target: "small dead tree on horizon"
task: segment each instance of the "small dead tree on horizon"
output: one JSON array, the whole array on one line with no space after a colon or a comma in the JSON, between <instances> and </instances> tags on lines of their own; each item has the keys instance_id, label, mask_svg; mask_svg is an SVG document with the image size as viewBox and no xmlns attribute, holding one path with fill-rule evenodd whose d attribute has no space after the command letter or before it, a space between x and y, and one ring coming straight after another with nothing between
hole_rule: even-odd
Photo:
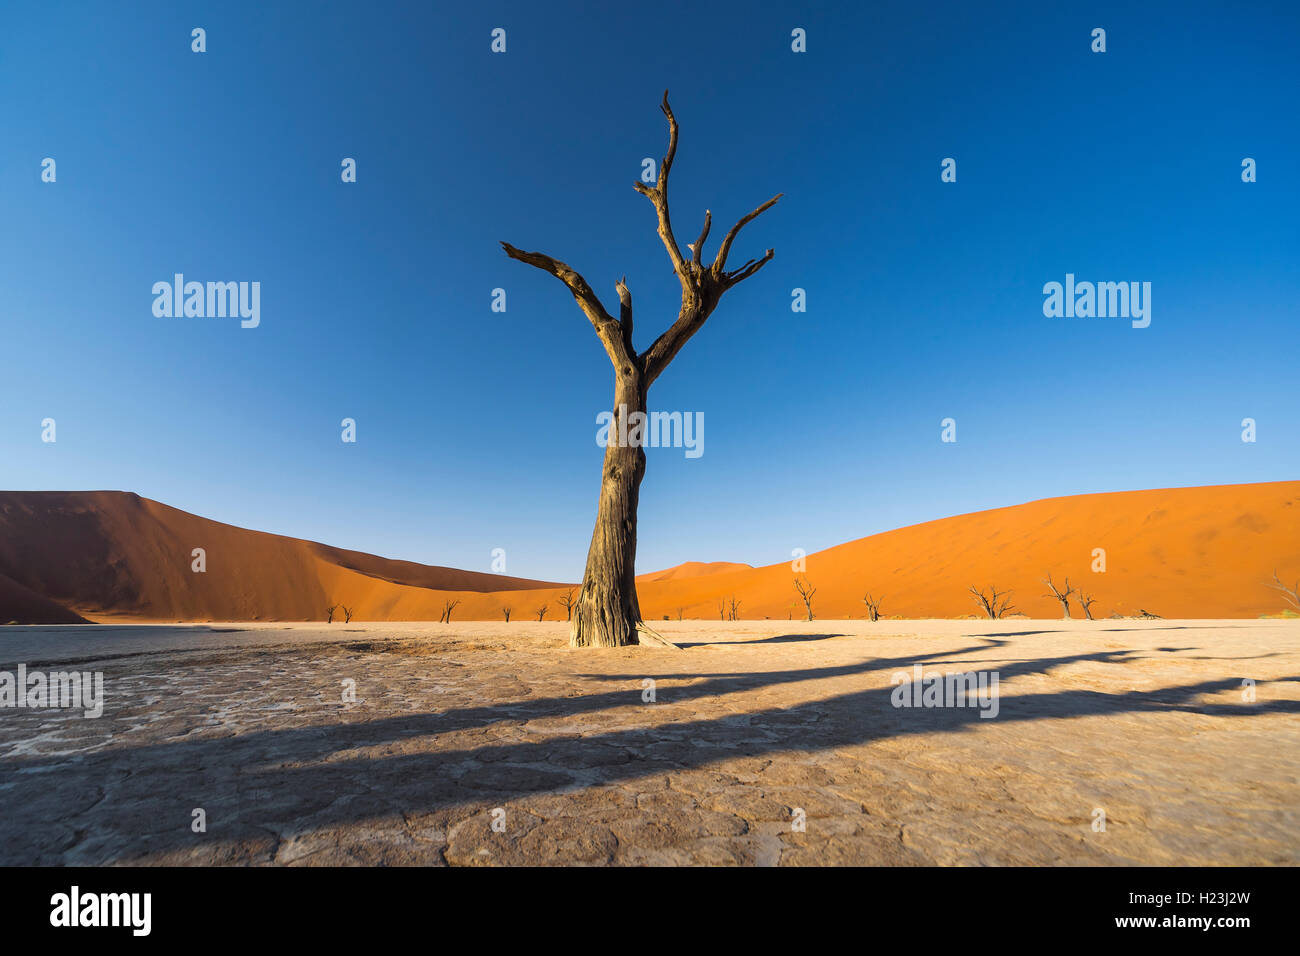
<instances>
[{"instance_id":1,"label":"small dead tree on horizon","mask_svg":"<svg viewBox=\"0 0 1300 956\"><path fill-rule=\"evenodd\" d=\"M1014 592L1010 590L999 592L994 585L989 585L989 595L984 594L983 590L970 585L969 590L974 596L978 604L983 608L989 619L998 619L1002 617L1009 611L1016 610L1009 602L1009 595ZM998 599L1002 599L1000 605Z\"/></svg>"},{"instance_id":2,"label":"small dead tree on horizon","mask_svg":"<svg viewBox=\"0 0 1300 956\"><path fill-rule=\"evenodd\" d=\"M879 621L880 607L883 597L879 598L874 598L869 591L862 599L867 608L868 618L874 622Z\"/></svg>"},{"instance_id":3,"label":"small dead tree on horizon","mask_svg":"<svg viewBox=\"0 0 1300 956\"><path fill-rule=\"evenodd\" d=\"M812 608L812 599L817 589L811 585L806 576L802 582L796 577L794 580L794 585L805 605L807 614L806 621L814 621L814 616Z\"/></svg>"},{"instance_id":4,"label":"small dead tree on horizon","mask_svg":"<svg viewBox=\"0 0 1300 956\"><path fill-rule=\"evenodd\" d=\"M506 623L508 623L513 609L508 606L504 606L500 608L504 615L504 619Z\"/></svg>"},{"instance_id":5,"label":"small dead tree on horizon","mask_svg":"<svg viewBox=\"0 0 1300 956\"><path fill-rule=\"evenodd\" d=\"M544 620L544 616L548 609L548 604L544 604L535 610L537 614L537 620L540 622Z\"/></svg>"},{"instance_id":6,"label":"small dead tree on horizon","mask_svg":"<svg viewBox=\"0 0 1300 956\"><path fill-rule=\"evenodd\" d=\"M354 613L354 608L343 605L342 610L344 614L345 622L349 624Z\"/></svg>"},{"instance_id":7,"label":"small dead tree on horizon","mask_svg":"<svg viewBox=\"0 0 1300 956\"><path fill-rule=\"evenodd\" d=\"M327 607L326 611L327 613L327 623L331 623L334 615L338 608L338 605L332 605Z\"/></svg>"},{"instance_id":8,"label":"small dead tree on horizon","mask_svg":"<svg viewBox=\"0 0 1300 956\"><path fill-rule=\"evenodd\" d=\"M711 228L711 212L706 211L700 236L682 252L674 235L669 213L669 183L677 147L679 128L665 91L660 107L669 125L669 140L654 186L638 181L632 185L653 204L660 238L681 288L681 303L675 322L640 353L633 344L633 300L625 277L614 284L620 302L617 319L607 310L584 277L563 262L540 252L526 252L506 242L500 243L509 257L547 272L563 282L595 330L613 366L615 377L613 412L622 422L647 413L649 388L714 311L724 294L773 260L772 249L734 269L727 268L731 246L742 228L778 202L780 193L742 217L725 235L711 264L703 260L704 245ZM643 642L638 626L642 621L635 581L635 567L639 489L647 465L643 442L606 441L597 514L580 590L570 625L571 647L634 645ZM573 115L563 115L559 122L571 124Z\"/></svg>"},{"instance_id":9,"label":"small dead tree on horizon","mask_svg":"<svg viewBox=\"0 0 1300 956\"><path fill-rule=\"evenodd\" d=\"M1164 619L1159 615L1139 607L1137 617L1140 619L1146 619L1150 620L1155 619Z\"/></svg>"},{"instance_id":10,"label":"small dead tree on horizon","mask_svg":"<svg viewBox=\"0 0 1300 956\"><path fill-rule=\"evenodd\" d=\"M572 610L575 604L574 597L574 590L570 589L564 594L557 598L557 603L566 610L566 621L572 621Z\"/></svg>"},{"instance_id":11,"label":"small dead tree on horizon","mask_svg":"<svg viewBox=\"0 0 1300 956\"><path fill-rule=\"evenodd\" d=\"M1093 616L1090 610L1091 605L1096 602L1094 597L1080 590L1077 593L1077 600L1081 607L1088 621L1094 620Z\"/></svg>"},{"instance_id":12,"label":"small dead tree on horizon","mask_svg":"<svg viewBox=\"0 0 1300 956\"><path fill-rule=\"evenodd\" d=\"M459 600L446 599L439 620L441 622L450 623L452 611L462 602Z\"/></svg>"},{"instance_id":13,"label":"small dead tree on horizon","mask_svg":"<svg viewBox=\"0 0 1300 956\"><path fill-rule=\"evenodd\" d=\"M1296 612L1300 613L1300 580L1292 587L1285 586L1277 573L1276 568L1273 573L1273 582L1266 585L1280 592L1285 600L1289 603Z\"/></svg>"},{"instance_id":14,"label":"small dead tree on horizon","mask_svg":"<svg viewBox=\"0 0 1300 956\"><path fill-rule=\"evenodd\" d=\"M1064 584L1065 590L1063 591L1053 583L1050 572L1047 577L1043 582L1049 587L1052 593L1044 596L1053 596L1061 603L1063 610L1063 620L1071 620L1068 597L1075 592L1075 589L1070 586L1067 575Z\"/></svg>"},{"instance_id":15,"label":"small dead tree on horizon","mask_svg":"<svg viewBox=\"0 0 1300 956\"><path fill-rule=\"evenodd\" d=\"M733 595L728 600L728 619L732 621L738 620L738 615L741 604Z\"/></svg>"}]
</instances>

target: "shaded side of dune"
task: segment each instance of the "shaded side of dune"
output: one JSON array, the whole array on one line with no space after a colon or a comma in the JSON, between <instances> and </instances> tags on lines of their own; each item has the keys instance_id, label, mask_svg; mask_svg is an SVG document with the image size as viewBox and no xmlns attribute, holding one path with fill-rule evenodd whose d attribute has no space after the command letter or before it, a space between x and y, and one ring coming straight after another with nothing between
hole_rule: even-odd
<instances>
[{"instance_id":1,"label":"shaded side of dune","mask_svg":"<svg viewBox=\"0 0 1300 956\"><path fill-rule=\"evenodd\" d=\"M443 603L461 593L560 587L530 580L390 560L288 537L243 529L206 519L130 493L111 491L85 492L0 492L0 573L10 584L0 591L0 622L65 623L83 619L178 621L229 620L324 620L331 604L366 619L438 619Z\"/></svg>"},{"instance_id":2,"label":"shaded side of dune","mask_svg":"<svg viewBox=\"0 0 1300 956\"><path fill-rule=\"evenodd\" d=\"M89 623L82 616L14 581L6 575L0 574L0 624L72 624Z\"/></svg>"}]
</instances>

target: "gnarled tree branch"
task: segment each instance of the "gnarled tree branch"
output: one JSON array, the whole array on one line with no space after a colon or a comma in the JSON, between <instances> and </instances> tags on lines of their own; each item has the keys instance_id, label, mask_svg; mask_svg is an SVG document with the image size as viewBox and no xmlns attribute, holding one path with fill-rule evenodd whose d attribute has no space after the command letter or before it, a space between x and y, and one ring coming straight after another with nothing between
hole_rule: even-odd
<instances>
[{"instance_id":1,"label":"gnarled tree branch","mask_svg":"<svg viewBox=\"0 0 1300 956\"><path fill-rule=\"evenodd\" d=\"M719 248L712 266L712 272L715 278L719 280L724 279L726 262L733 242L741 229L779 201L783 194L778 194L773 197L739 220L726 234ZM769 250L764 260L770 259L773 251Z\"/></svg>"},{"instance_id":2,"label":"gnarled tree branch","mask_svg":"<svg viewBox=\"0 0 1300 956\"><path fill-rule=\"evenodd\" d=\"M757 260L750 259L739 269L733 272L723 274L722 281L725 288L729 288L737 284L755 273L774 257L774 249L768 249L763 257Z\"/></svg>"},{"instance_id":3,"label":"gnarled tree branch","mask_svg":"<svg viewBox=\"0 0 1300 956\"><path fill-rule=\"evenodd\" d=\"M634 184L635 188L653 202L658 218L658 232L683 286L684 296L691 283L691 275L672 231L669 208L668 187L670 173L677 146L679 128L668 101L668 93L666 89L660 108L669 121L670 136L668 148L660 164L658 177L653 187L640 182Z\"/></svg>"},{"instance_id":4,"label":"gnarled tree branch","mask_svg":"<svg viewBox=\"0 0 1300 956\"><path fill-rule=\"evenodd\" d=\"M706 210L705 217L701 233L694 244L687 247L691 249L692 255L692 263L697 273L701 265L701 258L704 244L710 231L711 225L711 211Z\"/></svg>"},{"instance_id":5,"label":"gnarled tree branch","mask_svg":"<svg viewBox=\"0 0 1300 956\"><path fill-rule=\"evenodd\" d=\"M625 323L615 319L608 313L586 280L568 265L545 254L523 251L502 240L501 245L509 257L534 266L560 279L569 289L578 304L591 322L616 368L621 367L635 360L636 356L630 345L631 317L631 298L624 283L617 284Z\"/></svg>"}]
</instances>

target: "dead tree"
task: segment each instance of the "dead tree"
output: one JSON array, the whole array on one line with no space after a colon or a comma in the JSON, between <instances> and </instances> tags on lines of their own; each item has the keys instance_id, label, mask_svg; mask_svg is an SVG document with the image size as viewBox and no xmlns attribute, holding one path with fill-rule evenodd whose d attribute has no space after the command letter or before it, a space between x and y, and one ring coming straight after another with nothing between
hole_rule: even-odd
<instances>
[{"instance_id":1,"label":"dead tree","mask_svg":"<svg viewBox=\"0 0 1300 956\"><path fill-rule=\"evenodd\" d=\"M796 577L794 581L794 585L805 605L807 614L806 619L808 622L814 620L814 616L812 608L812 599L817 589L812 587L806 577L802 582Z\"/></svg>"},{"instance_id":2,"label":"dead tree","mask_svg":"<svg viewBox=\"0 0 1300 956\"><path fill-rule=\"evenodd\" d=\"M741 604L733 595L728 600L728 619L732 621L738 620L738 615Z\"/></svg>"},{"instance_id":3,"label":"dead tree","mask_svg":"<svg viewBox=\"0 0 1300 956\"><path fill-rule=\"evenodd\" d=\"M874 622L879 621L880 609L880 605L883 598L874 598L869 592L864 595L862 600L866 606L869 619Z\"/></svg>"},{"instance_id":4,"label":"dead tree","mask_svg":"<svg viewBox=\"0 0 1300 956\"><path fill-rule=\"evenodd\" d=\"M726 619L726 604L725 599L720 598L718 603L719 619L725 621Z\"/></svg>"},{"instance_id":5,"label":"dead tree","mask_svg":"<svg viewBox=\"0 0 1300 956\"><path fill-rule=\"evenodd\" d=\"M1063 591L1054 584L1050 572L1048 576L1044 581L1050 589L1052 594L1043 596L1053 596L1061 603L1063 610L1063 619L1067 620L1071 619L1068 599L1071 594L1075 593L1075 589L1070 586L1067 577L1064 583L1065 590Z\"/></svg>"},{"instance_id":6,"label":"dead tree","mask_svg":"<svg viewBox=\"0 0 1300 956\"><path fill-rule=\"evenodd\" d=\"M724 293L762 268L774 256L773 249L731 271L726 268L731 247L741 228L779 201L780 193L740 219L725 235L711 264L701 259L712 220L707 210L700 236L684 255L674 235L670 219L668 188L677 146L679 128L665 92L660 108L669 122L669 142L654 186L638 182L633 186L651 201L657 217L659 235L681 287L681 304L675 322L641 353L634 348L632 297L624 278L615 284L620 306L617 320L606 309L585 279L566 264L543 253L523 251L502 241L506 255L547 272L563 282L593 326L613 366L615 375L613 412L617 421L647 410L648 389L715 309ZM606 444L596 519L583 578L570 627L570 646L620 646L640 643L637 626L642 620L634 578L639 489L647 463L642 441L620 444L611 428L611 440Z\"/></svg>"},{"instance_id":7,"label":"dead tree","mask_svg":"<svg viewBox=\"0 0 1300 956\"><path fill-rule=\"evenodd\" d=\"M332 605L327 607L326 611L327 613L327 623L331 623L334 615L338 608L338 605Z\"/></svg>"},{"instance_id":8,"label":"dead tree","mask_svg":"<svg viewBox=\"0 0 1300 956\"><path fill-rule=\"evenodd\" d=\"M447 599L444 604L439 621L441 622L450 623L452 611L462 601Z\"/></svg>"},{"instance_id":9,"label":"dead tree","mask_svg":"<svg viewBox=\"0 0 1300 956\"><path fill-rule=\"evenodd\" d=\"M1269 587L1273 588L1281 593L1285 601L1290 604L1295 611L1300 612L1300 580L1292 587L1284 586L1275 569L1273 576L1273 582L1268 584Z\"/></svg>"},{"instance_id":10,"label":"dead tree","mask_svg":"<svg viewBox=\"0 0 1300 956\"><path fill-rule=\"evenodd\" d=\"M974 595L977 602L984 610L989 619L997 619L1002 617L1009 611L1015 611L1014 607L1009 604L1009 595L1011 590L1000 592L991 584L987 596L981 589L977 589L973 586L969 587L969 591Z\"/></svg>"},{"instance_id":11,"label":"dead tree","mask_svg":"<svg viewBox=\"0 0 1300 956\"><path fill-rule=\"evenodd\" d=\"M537 619L540 623L544 618L544 616L548 609L548 605L544 604L536 609Z\"/></svg>"},{"instance_id":12,"label":"dead tree","mask_svg":"<svg viewBox=\"0 0 1300 956\"><path fill-rule=\"evenodd\" d=\"M512 612L512 608L508 606L503 606L501 609L504 615L504 619L506 623L508 623Z\"/></svg>"},{"instance_id":13,"label":"dead tree","mask_svg":"<svg viewBox=\"0 0 1300 956\"><path fill-rule=\"evenodd\" d=\"M1150 620L1163 618L1159 615L1144 609L1139 608L1137 617L1140 619L1146 619Z\"/></svg>"},{"instance_id":14,"label":"dead tree","mask_svg":"<svg viewBox=\"0 0 1300 956\"><path fill-rule=\"evenodd\" d=\"M354 608L345 606L341 607L345 617L345 623L350 623L352 617L354 613Z\"/></svg>"},{"instance_id":15,"label":"dead tree","mask_svg":"<svg viewBox=\"0 0 1300 956\"><path fill-rule=\"evenodd\" d=\"M572 609L575 603L573 589L570 589L567 593L557 598L557 603L566 610L566 620L571 621L572 617Z\"/></svg>"},{"instance_id":16,"label":"dead tree","mask_svg":"<svg viewBox=\"0 0 1300 956\"><path fill-rule=\"evenodd\" d=\"M1095 602L1095 597L1078 590L1076 598L1088 621L1094 620L1090 610L1091 604Z\"/></svg>"},{"instance_id":17,"label":"dead tree","mask_svg":"<svg viewBox=\"0 0 1300 956\"><path fill-rule=\"evenodd\" d=\"M677 607L677 619L680 623L683 617L684 607Z\"/></svg>"}]
</instances>

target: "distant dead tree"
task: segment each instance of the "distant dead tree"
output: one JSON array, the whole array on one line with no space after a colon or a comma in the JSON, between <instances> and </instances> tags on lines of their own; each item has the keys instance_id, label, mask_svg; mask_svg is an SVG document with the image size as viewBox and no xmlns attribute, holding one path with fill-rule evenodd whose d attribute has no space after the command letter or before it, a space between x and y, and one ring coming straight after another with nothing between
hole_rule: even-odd
<instances>
[{"instance_id":1,"label":"distant dead tree","mask_svg":"<svg viewBox=\"0 0 1300 956\"><path fill-rule=\"evenodd\" d=\"M441 622L450 623L452 611L462 602L459 600L455 600L447 599L444 604L439 621Z\"/></svg>"},{"instance_id":2,"label":"distant dead tree","mask_svg":"<svg viewBox=\"0 0 1300 956\"><path fill-rule=\"evenodd\" d=\"M719 620L726 620L726 600L720 597L718 604Z\"/></svg>"},{"instance_id":3,"label":"distant dead tree","mask_svg":"<svg viewBox=\"0 0 1300 956\"><path fill-rule=\"evenodd\" d=\"M677 613L677 620L680 621L683 619L683 615L684 609L683 607L679 607L676 609Z\"/></svg>"},{"instance_id":4,"label":"distant dead tree","mask_svg":"<svg viewBox=\"0 0 1300 956\"><path fill-rule=\"evenodd\" d=\"M566 610L566 620L571 621L572 617L572 609L575 603L574 598L574 593L573 589L569 589L567 593L557 598L557 603Z\"/></svg>"},{"instance_id":5,"label":"distant dead tree","mask_svg":"<svg viewBox=\"0 0 1300 956\"><path fill-rule=\"evenodd\" d=\"M812 587L806 576L802 582L796 577L794 581L794 585L805 605L807 615L806 620L810 621L814 620L814 616L812 608L812 600L813 596L816 592L816 588Z\"/></svg>"},{"instance_id":6,"label":"distant dead tree","mask_svg":"<svg viewBox=\"0 0 1300 956\"><path fill-rule=\"evenodd\" d=\"M1295 611L1300 612L1300 580L1292 587L1285 586L1274 569L1273 578L1273 582L1267 585L1281 593L1285 601L1290 604Z\"/></svg>"},{"instance_id":7,"label":"distant dead tree","mask_svg":"<svg viewBox=\"0 0 1300 956\"><path fill-rule=\"evenodd\" d=\"M548 609L548 605L544 604L535 610L537 614L537 620L540 622L544 620L544 616Z\"/></svg>"},{"instance_id":8,"label":"distant dead tree","mask_svg":"<svg viewBox=\"0 0 1300 956\"><path fill-rule=\"evenodd\" d=\"M728 619L732 621L738 620L738 615L741 604L733 595L728 600Z\"/></svg>"},{"instance_id":9,"label":"distant dead tree","mask_svg":"<svg viewBox=\"0 0 1300 956\"><path fill-rule=\"evenodd\" d=\"M869 592L864 595L862 600L866 606L869 619L874 622L879 620L880 612L880 605L883 598L874 598Z\"/></svg>"},{"instance_id":10,"label":"distant dead tree","mask_svg":"<svg viewBox=\"0 0 1300 956\"><path fill-rule=\"evenodd\" d=\"M504 620L508 623L512 612L512 608L508 606L503 606L501 609L504 615Z\"/></svg>"},{"instance_id":11,"label":"distant dead tree","mask_svg":"<svg viewBox=\"0 0 1300 956\"><path fill-rule=\"evenodd\" d=\"M1091 605L1095 602L1095 597L1078 590L1076 599L1080 605L1088 621L1094 620L1090 610Z\"/></svg>"},{"instance_id":12,"label":"distant dead tree","mask_svg":"<svg viewBox=\"0 0 1300 956\"><path fill-rule=\"evenodd\" d=\"M327 607L326 611L327 613L327 623L331 623L334 615L338 608L338 605L332 605Z\"/></svg>"},{"instance_id":13,"label":"distant dead tree","mask_svg":"<svg viewBox=\"0 0 1300 956\"><path fill-rule=\"evenodd\" d=\"M1009 594L1013 592L1010 590L999 592L995 586L990 585L987 596L982 590L972 586L968 589L974 596L978 604L983 608L989 619L997 619L1002 617L1009 611L1015 611L1014 607L1009 604Z\"/></svg>"},{"instance_id":14,"label":"distant dead tree","mask_svg":"<svg viewBox=\"0 0 1300 956\"><path fill-rule=\"evenodd\" d=\"M1064 592L1053 583L1050 572L1047 577L1043 582L1049 587L1052 593L1044 596L1053 596L1061 603L1063 610L1063 619L1067 620L1071 619L1068 599L1071 594L1075 593L1075 589L1070 586L1067 577L1064 583Z\"/></svg>"},{"instance_id":15,"label":"distant dead tree","mask_svg":"<svg viewBox=\"0 0 1300 956\"><path fill-rule=\"evenodd\" d=\"M354 608L346 606L341 607L345 617L345 623L350 623L352 617L354 613Z\"/></svg>"},{"instance_id":16,"label":"distant dead tree","mask_svg":"<svg viewBox=\"0 0 1300 956\"><path fill-rule=\"evenodd\" d=\"M634 422L646 414L648 390L690 338L701 328L727 291L756 273L774 257L773 249L729 272L727 260L738 231L781 199L779 193L740 219L725 235L711 264L702 259L712 215L706 210L702 231L694 244L687 244L685 256L674 235L669 215L669 184L680 131L665 91L660 108L669 123L669 141L654 186L638 181L633 186L653 203L659 234L681 288L681 303L675 322L639 354L634 347L632 297L625 279L615 283L620 305L618 319L611 316L586 280L568 265L544 253L524 251L502 241L507 256L545 271L563 282L593 326L616 372L613 411L620 421ZM647 466L643 442L606 442L597 515L579 595L570 626L571 647L631 645L644 642L637 626L642 620L635 584L636 535L639 488Z\"/></svg>"},{"instance_id":17,"label":"distant dead tree","mask_svg":"<svg viewBox=\"0 0 1300 956\"><path fill-rule=\"evenodd\" d=\"M1164 619L1159 615L1144 609L1139 608L1137 617L1141 619Z\"/></svg>"}]
</instances>

